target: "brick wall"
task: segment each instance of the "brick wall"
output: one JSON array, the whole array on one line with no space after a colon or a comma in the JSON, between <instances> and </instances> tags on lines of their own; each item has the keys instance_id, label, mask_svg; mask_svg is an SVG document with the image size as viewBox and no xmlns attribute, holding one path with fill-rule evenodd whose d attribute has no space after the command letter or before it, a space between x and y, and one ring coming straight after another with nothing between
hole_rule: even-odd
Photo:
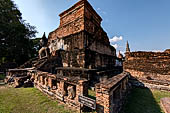
<instances>
[{"instance_id":1,"label":"brick wall","mask_svg":"<svg viewBox=\"0 0 170 113\"><path fill-rule=\"evenodd\" d=\"M97 107L96 111L99 113L118 113L120 111L125 98L128 91L129 86L128 85L128 78L129 74L130 73L124 72L111 78L104 82L103 82L96 84L96 101Z\"/></svg>"},{"instance_id":2,"label":"brick wall","mask_svg":"<svg viewBox=\"0 0 170 113\"><path fill-rule=\"evenodd\" d=\"M51 97L51 98L56 99L61 102L73 107L79 110L80 104L78 101L78 96L81 95L87 96L88 94L88 81L85 79L81 79L78 77L66 77L48 73L46 72L36 71L38 72L31 74L33 75L32 78L34 78L34 86L44 93Z\"/></svg>"},{"instance_id":3,"label":"brick wall","mask_svg":"<svg viewBox=\"0 0 170 113\"><path fill-rule=\"evenodd\" d=\"M164 80L170 81L170 53L166 52L129 52L131 53L126 53L126 59L124 63L124 69L129 72L130 72L132 76L139 78L148 78L152 79L161 80L166 81Z\"/></svg>"}]
</instances>

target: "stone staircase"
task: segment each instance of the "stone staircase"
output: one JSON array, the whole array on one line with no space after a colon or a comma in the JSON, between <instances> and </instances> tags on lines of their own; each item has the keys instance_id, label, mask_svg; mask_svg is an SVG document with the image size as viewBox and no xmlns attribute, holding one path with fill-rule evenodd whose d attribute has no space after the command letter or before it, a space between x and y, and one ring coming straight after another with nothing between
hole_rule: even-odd
<instances>
[{"instance_id":1,"label":"stone staircase","mask_svg":"<svg viewBox=\"0 0 170 113\"><path fill-rule=\"evenodd\" d=\"M0 86L5 85L5 84L4 80L0 80Z\"/></svg>"},{"instance_id":2,"label":"stone staircase","mask_svg":"<svg viewBox=\"0 0 170 113\"><path fill-rule=\"evenodd\" d=\"M34 68L39 69L49 60L47 59L49 58L45 57L41 59L40 60L37 56L36 58L31 59L23 64L24 65L22 65L18 68L27 68L36 67Z\"/></svg>"},{"instance_id":3,"label":"stone staircase","mask_svg":"<svg viewBox=\"0 0 170 113\"><path fill-rule=\"evenodd\" d=\"M31 68L32 67L32 63L33 65L38 59L38 57L34 58L29 60L19 67L20 68Z\"/></svg>"},{"instance_id":4,"label":"stone staircase","mask_svg":"<svg viewBox=\"0 0 170 113\"><path fill-rule=\"evenodd\" d=\"M37 67L35 68L39 69L43 66L46 65L44 64L48 62L48 60L46 56L45 58L39 59L34 63L33 61L33 67Z\"/></svg>"}]
</instances>

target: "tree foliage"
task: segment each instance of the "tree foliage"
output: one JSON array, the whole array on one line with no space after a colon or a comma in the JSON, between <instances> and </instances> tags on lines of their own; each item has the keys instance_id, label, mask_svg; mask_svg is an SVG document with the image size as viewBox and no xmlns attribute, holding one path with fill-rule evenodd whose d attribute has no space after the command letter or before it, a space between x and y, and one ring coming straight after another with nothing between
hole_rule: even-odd
<instances>
[{"instance_id":1,"label":"tree foliage","mask_svg":"<svg viewBox=\"0 0 170 113\"><path fill-rule=\"evenodd\" d=\"M34 57L35 51L33 47L34 46L32 40L29 40L33 37L35 37L36 32L35 27L30 25L30 24L25 22L22 18L22 14L21 13L12 0L0 0L0 63L9 62L15 62L20 65L21 64L28 60L29 58Z\"/></svg>"}]
</instances>

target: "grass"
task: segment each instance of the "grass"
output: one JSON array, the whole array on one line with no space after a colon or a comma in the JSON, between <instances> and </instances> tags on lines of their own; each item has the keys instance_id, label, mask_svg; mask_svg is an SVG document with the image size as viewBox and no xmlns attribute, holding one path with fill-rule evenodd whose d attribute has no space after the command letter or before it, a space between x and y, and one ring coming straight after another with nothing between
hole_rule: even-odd
<instances>
[{"instance_id":1,"label":"grass","mask_svg":"<svg viewBox=\"0 0 170 113\"><path fill-rule=\"evenodd\" d=\"M50 99L45 95L38 90L34 88L5 88L4 86L0 86L0 113L74 113L78 111L74 111L65 106L60 104L56 101L54 101ZM132 89L132 91L130 95L128 96L128 100L126 104L123 106L123 110L122 113L163 113L163 112L160 107L160 99L164 97L170 97L170 92L161 92L163 91L145 89L135 88L136 89ZM89 96L93 98L95 98L95 91L89 90Z\"/></svg>"},{"instance_id":2,"label":"grass","mask_svg":"<svg viewBox=\"0 0 170 113\"><path fill-rule=\"evenodd\" d=\"M132 89L132 91L130 95L128 96L127 103L124 105L122 113L163 113L162 109L160 107L160 99L164 97L170 97L170 92L154 90L146 89L134 88L136 89Z\"/></svg>"},{"instance_id":3,"label":"grass","mask_svg":"<svg viewBox=\"0 0 170 113\"><path fill-rule=\"evenodd\" d=\"M4 74L0 74L0 80L1 80L5 79L5 75Z\"/></svg>"},{"instance_id":4,"label":"grass","mask_svg":"<svg viewBox=\"0 0 170 113\"><path fill-rule=\"evenodd\" d=\"M75 113L76 111L71 110L63 105L60 104L59 105L57 101L53 101L43 94L38 90L34 88L6 88L0 87L0 113Z\"/></svg>"},{"instance_id":5,"label":"grass","mask_svg":"<svg viewBox=\"0 0 170 113\"><path fill-rule=\"evenodd\" d=\"M91 98L96 100L96 92L90 89L88 89L88 96Z\"/></svg>"}]
</instances>

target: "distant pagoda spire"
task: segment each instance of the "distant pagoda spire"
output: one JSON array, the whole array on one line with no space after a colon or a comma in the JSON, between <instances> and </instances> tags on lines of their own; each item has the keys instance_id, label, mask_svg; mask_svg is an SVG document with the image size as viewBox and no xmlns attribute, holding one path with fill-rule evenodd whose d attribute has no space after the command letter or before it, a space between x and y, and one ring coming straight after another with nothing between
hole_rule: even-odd
<instances>
[{"instance_id":1,"label":"distant pagoda spire","mask_svg":"<svg viewBox=\"0 0 170 113\"><path fill-rule=\"evenodd\" d=\"M121 53L119 49L119 51L118 58L123 59L123 55Z\"/></svg>"},{"instance_id":2,"label":"distant pagoda spire","mask_svg":"<svg viewBox=\"0 0 170 113\"><path fill-rule=\"evenodd\" d=\"M47 39L46 36L45 31L42 38L43 39Z\"/></svg>"},{"instance_id":3,"label":"distant pagoda spire","mask_svg":"<svg viewBox=\"0 0 170 113\"><path fill-rule=\"evenodd\" d=\"M126 48L126 52L130 52L130 49L128 41L127 40Z\"/></svg>"}]
</instances>

